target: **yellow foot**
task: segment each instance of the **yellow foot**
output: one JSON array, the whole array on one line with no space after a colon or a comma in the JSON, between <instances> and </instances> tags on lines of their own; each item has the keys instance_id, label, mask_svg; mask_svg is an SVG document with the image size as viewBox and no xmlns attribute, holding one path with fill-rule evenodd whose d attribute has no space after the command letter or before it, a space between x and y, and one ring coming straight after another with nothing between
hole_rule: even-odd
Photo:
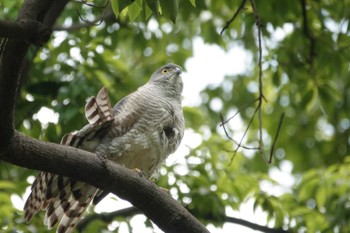
<instances>
[{"instance_id":1,"label":"yellow foot","mask_svg":"<svg viewBox=\"0 0 350 233\"><path fill-rule=\"evenodd\" d=\"M163 187L159 187L161 190L167 193L169 193L169 189L167 189Z\"/></svg>"}]
</instances>

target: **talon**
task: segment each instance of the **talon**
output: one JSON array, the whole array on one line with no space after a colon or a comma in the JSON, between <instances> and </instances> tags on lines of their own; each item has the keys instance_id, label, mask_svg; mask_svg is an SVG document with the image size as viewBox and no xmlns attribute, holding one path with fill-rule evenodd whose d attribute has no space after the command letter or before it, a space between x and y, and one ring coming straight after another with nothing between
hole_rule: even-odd
<instances>
[{"instance_id":1,"label":"talon","mask_svg":"<svg viewBox=\"0 0 350 233\"><path fill-rule=\"evenodd\" d=\"M155 177L150 177L149 180L154 183L159 179L153 178Z\"/></svg>"},{"instance_id":2,"label":"talon","mask_svg":"<svg viewBox=\"0 0 350 233\"><path fill-rule=\"evenodd\" d=\"M145 177L146 176L144 172L141 170L137 168L134 168L133 171L137 173L140 177Z\"/></svg>"}]
</instances>

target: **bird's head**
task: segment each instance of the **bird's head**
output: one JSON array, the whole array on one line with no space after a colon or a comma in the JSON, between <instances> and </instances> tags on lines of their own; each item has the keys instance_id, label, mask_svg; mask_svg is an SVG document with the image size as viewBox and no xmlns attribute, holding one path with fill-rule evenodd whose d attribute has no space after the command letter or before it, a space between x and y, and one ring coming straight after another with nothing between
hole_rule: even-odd
<instances>
[{"instance_id":1,"label":"bird's head","mask_svg":"<svg viewBox=\"0 0 350 233\"><path fill-rule=\"evenodd\" d=\"M181 76L182 71L181 67L175 64L168 64L161 67L151 75L149 82L156 85L160 85L166 90L174 91L178 93L176 94L181 94L183 88L183 84Z\"/></svg>"}]
</instances>

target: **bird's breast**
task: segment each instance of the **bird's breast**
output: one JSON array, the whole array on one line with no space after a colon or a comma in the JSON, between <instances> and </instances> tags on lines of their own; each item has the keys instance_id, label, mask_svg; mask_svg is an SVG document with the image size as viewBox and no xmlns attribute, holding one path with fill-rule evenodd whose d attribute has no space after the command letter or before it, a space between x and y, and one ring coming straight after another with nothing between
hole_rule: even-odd
<instances>
[{"instance_id":1,"label":"bird's breast","mask_svg":"<svg viewBox=\"0 0 350 233\"><path fill-rule=\"evenodd\" d=\"M106 151L108 151L107 158L123 166L127 167L131 169L137 168L141 170L149 177L162 163L168 155L168 142L163 140L162 141L162 136L158 130L154 130L147 132L139 132L131 130L131 131L120 137L112 139L109 145L100 145L103 147L107 146Z\"/></svg>"}]
</instances>

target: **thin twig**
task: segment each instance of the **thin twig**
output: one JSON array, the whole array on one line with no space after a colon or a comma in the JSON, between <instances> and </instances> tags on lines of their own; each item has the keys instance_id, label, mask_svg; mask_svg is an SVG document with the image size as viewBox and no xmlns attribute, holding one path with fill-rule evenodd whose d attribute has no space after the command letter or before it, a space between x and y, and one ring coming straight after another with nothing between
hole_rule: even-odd
<instances>
[{"instance_id":1,"label":"thin twig","mask_svg":"<svg viewBox=\"0 0 350 233\"><path fill-rule=\"evenodd\" d=\"M246 135L255 117L255 115L258 109L258 107L257 107L254 112L244 132L242 137L241 138L240 142L239 142L237 147L234 151L234 153L230 160L229 165L231 165L236 154L238 150L241 146ZM259 148L261 147L257 148L257 149L261 149Z\"/></svg>"},{"instance_id":2,"label":"thin twig","mask_svg":"<svg viewBox=\"0 0 350 233\"><path fill-rule=\"evenodd\" d=\"M272 144L270 152L270 157L268 162L270 163L272 162L272 158L274 151L277 139L278 139L279 133L281 129L282 124L285 114L286 113L282 113L281 117L280 118L278 126L275 137Z\"/></svg>"},{"instance_id":3,"label":"thin twig","mask_svg":"<svg viewBox=\"0 0 350 233\"><path fill-rule=\"evenodd\" d=\"M103 9L109 4L109 0L106 0L104 5L100 6L98 6L92 3L90 3L85 0L80 0L79 2L85 5L89 6L93 8L99 9Z\"/></svg>"},{"instance_id":4,"label":"thin twig","mask_svg":"<svg viewBox=\"0 0 350 233\"><path fill-rule=\"evenodd\" d=\"M245 4L246 0L242 0L241 4L240 5L230 20L226 22L225 26L223 28L220 33L221 36L222 34L230 25L235 19L240 11L242 10Z\"/></svg>"},{"instance_id":5,"label":"thin twig","mask_svg":"<svg viewBox=\"0 0 350 233\"><path fill-rule=\"evenodd\" d=\"M256 150L260 148L250 147L249 147L242 145L239 143L229 135L225 126L223 115L220 113L221 122L220 126L222 126L224 130L225 134L229 140L233 141L233 142L239 146L236 148L243 148L249 150ZM239 149L235 149L236 152Z\"/></svg>"},{"instance_id":6,"label":"thin twig","mask_svg":"<svg viewBox=\"0 0 350 233\"><path fill-rule=\"evenodd\" d=\"M253 102L258 101L258 104L246 128L242 137L239 142L235 141L228 133L226 129L225 125L237 115L241 110L240 109L232 116L225 121L223 117L220 113L221 121L220 126L223 126L226 136L232 141L237 144L237 148L235 149L232 157L229 164L231 164L239 148L250 149L256 149L260 151L261 156L266 163L270 164L272 160L272 156L274 152L275 145L282 125L284 114L282 114L274 140L271 147L270 155L269 159L266 158L264 153L263 132L262 107L263 101L267 101L263 93L263 83L262 78L263 74L262 65L262 43L261 20L258 12L254 0L250 0L251 5L255 18L255 22L257 27L258 41L258 68L259 72L258 77L258 83L259 87L258 92L258 98ZM258 132L259 147L255 148L246 147L242 145L244 139L254 119L255 119L256 113L258 113L258 123L259 127ZM222 30L220 34L229 27L229 26L237 16L242 9L246 1L247 0L243 0L241 4L231 19L227 22L225 26ZM252 103L248 103L247 106L251 104ZM305 2L305 0L300 1Z\"/></svg>"},{"instance_id":7,"label":"thin twig","mask_svg":"<svg viewBox=\"0 0 350 233\"><path fill-rule=\"evenodd\" d=\"M224 126L223 125L228 123L231 120L240 112L244 109L251 105L253 103L259 100L257 97L255 100L254 98L254 100L247 103L237 110L234 115L230 117L226 120L221 122L220 126Z\"/></svg>"},{"instance_id":8,"label":"thin twig","mask_svg":"<svg viewBox=\"0 0 350 233\"><path fill-rule=\"evenodd\" d=\"M107 7L109 2L109 0L106 0L106 2L105 4L101 6L97 6L93 4L88 2L85 0L80 0L81 3L88 6L101 10L103 10L103 12L101 18L100 16L101 20L97 21L96 20L92 21L87 20L83 18L83 17L77 9L76 12L78 15L79 19L86 23L90 25L99 26L103 21L104 16L106 12Z\"/></svg>"},{"instance_id":9,"label":"thin twig","mask_svg":"<svg viewBox=\"0 0 350 233\"><path fill-rule=\"evenodd\" d=\"M124 217L124 218L136 216L134 215L138 214L142 214L142 212L138 209L136 207L132 206L127 208L114 211L113 212L96 214L97 213L90 215L87 216L78 223L77 228L78 231L81 232L90 224L95 221L98 220L108 223L112 222L114 220L118 217Z\"/></svg>"},{"instance_id":10,"label":"thin twig","mask_svg":"<svg viewBox=\"0 0 350 233\"><path fill-rule=\"evenodd\" d=\"M254 14L258 31L258 44L259 56L258 58L259 74L258 78L259 82L259 97L258 110L259 130L259 142L260 152L265 161L266 161L266 159L264 155L263 146L264 148L263 141L262 118L261 108L262 106L262 102L263 100L267 101L266 100L263 94L262 70L262 55L261 34L261 21L254 0L250 0L250 1Z\"/></svg>"},{"instance_id":11,"label":"thin twig","mask_svg":"<svg viewBox=\"0 0 350 233\"><path fill-rule=\"evenodd\" d=\"M243 140L245 137L253 121L258 108L256 108L246 128L246 130L245 130L243 135L239 143L239 146L242 144ZM236 151L240 148L238 146L235 151Z\"/></svg>"},{"instance_id":12,"label":"thin twig","mask_svg":"<svg viewBox=\"0 0 350 233\"><path fill-rule=\"evenodd\" d=\"M103 21L102 18L104 17L101 17L101 20L97 21L98 22L94 21L90 21L83 18L83 17L78 10L76 10L77 16L78 14L79 19L87 24L95 26L99 26Z\"/></svg>"},{"instance_id":13,"label":"thin twig","mask_svg":"<svg viewBox=\"0 0 350 233\"><path fill-rule=\"evenodd\" d=\"M69 26L68 27L59 25L58 26L54 26L53 29L55 31L65 31L70 32L75 31L80 29L89 27L94 26L98 26L102 21L107 22L105 21L117 22L121 25L122 24L115 16L112 10L106 10L102 15L95 19L95 20L82 23L76 23ZM78 16L81 17L81 15ZM125 26L127 25L122 25Z\"/></svg>"}]
</instances>

